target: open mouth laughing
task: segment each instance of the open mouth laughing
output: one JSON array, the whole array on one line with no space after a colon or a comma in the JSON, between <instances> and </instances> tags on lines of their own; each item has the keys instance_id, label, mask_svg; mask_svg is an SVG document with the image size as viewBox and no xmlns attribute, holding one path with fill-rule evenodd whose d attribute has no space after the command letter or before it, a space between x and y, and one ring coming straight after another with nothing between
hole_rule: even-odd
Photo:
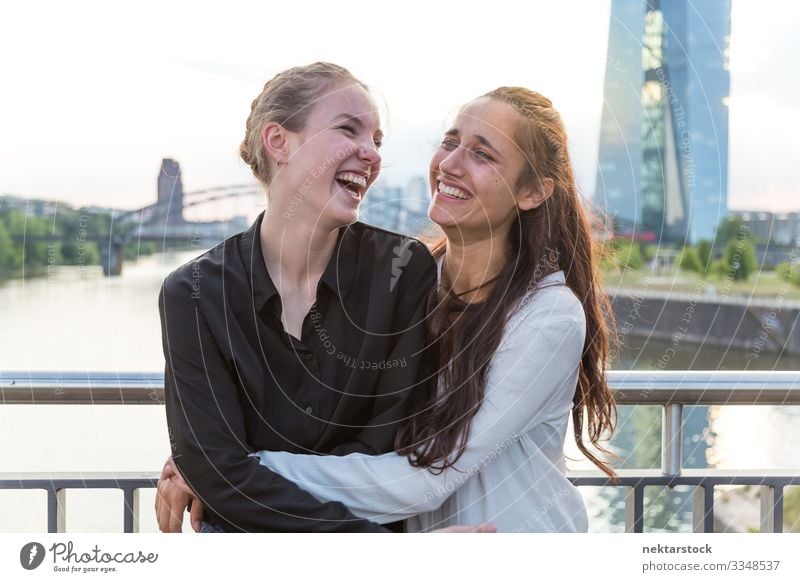
<instances>
[{"instance_id":1,"label":"open mouth laughing","mask_svg":"<svg viewBox=\"0 0 800 582\"><path fill-rule=\"evenodd\" d=\"M468 200L474 197L465 191L459 188L445 184L445 183L440 180L438 182L438 193L447 198L461 200Z\"/></svg>"},{"instance_id":2,"label":"open mouth laughing","mask_svg":"<svg viewBox=\"0 0 800 582\"><path fill-rule=\"evenodd\" d=\"M354 198L359 200L362 199L367 187L367 179L365 176L349 171L345 171L336 174L334 177L336 181L342 188L346 192Z\"/></svg>"}]
</instances>

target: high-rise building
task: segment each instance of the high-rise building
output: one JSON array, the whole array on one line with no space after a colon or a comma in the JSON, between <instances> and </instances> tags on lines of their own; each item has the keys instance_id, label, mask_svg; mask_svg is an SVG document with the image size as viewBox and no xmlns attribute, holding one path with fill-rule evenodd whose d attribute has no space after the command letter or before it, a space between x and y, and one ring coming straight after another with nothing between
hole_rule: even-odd
<instances>
[{"instance_id":1,"label":"high-rise building","mask_svg":"<svg viewBox=\"0 0 800 582\"><path fill-rule=\"evenodd\" d=\"M409 235L416 236L430 229L433 225L428 218L427 214L430 198L428 183L426 178L420 176L409 179L407 188L389 186L380 181L373 185L367 194L360 210L360 220L367 223L389 230Z\"/></svg>"},{"instance_id":2,"label":"high-rise building","mask_svg":"<svg viewBox=\"0 0 800 582\"><path fill-rule=\"evenodd\" d=\"M183 211L183 188L180 165L177 161L166 157L162 162L157 181L157 197L156 214L159 220L165 225L180 225L184 224Z\"/></svg>"},{"instance_id":3,"label":"high-rise building","mask_svg":"<svg viewBox=\"0 0 800 582\"><path fill-rule=\"evenodd\" d=\"M727 215L729 54L731 0L612 0L595 199L595 204L613 217L618 231L660 241L712 239L718 224Z\"/></svg>"},{"instance_id":4,"label":"high-rise building","mask_svg":"<svg viewBox=\"0 0 800 582\"><path fill-rule=\"evenodd\" d=\"M380 180L370 188L365 197L360 210L360 221L392 231L399 231L402 225L404 212L403 203L403 192L401 188L388 186Z\"/></svg>"}]
</instances>

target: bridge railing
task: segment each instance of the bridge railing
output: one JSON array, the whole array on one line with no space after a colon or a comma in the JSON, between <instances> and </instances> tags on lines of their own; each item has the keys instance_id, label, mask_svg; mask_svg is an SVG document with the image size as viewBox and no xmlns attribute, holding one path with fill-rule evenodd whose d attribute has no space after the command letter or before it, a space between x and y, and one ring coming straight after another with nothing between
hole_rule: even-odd
<instances>
[{"instance_id":1,"label":"bridge railing","mask_svg":"<svg viewBox=\"0 0 800 582\"><path fill-rule=\"evenodd\" d=\"M712 532L714 528L714 491L717 486L749 485L758 487L761 495L760 532L783 532L783 497L786 486L800 485L800 471L724 471L712 469L686 469L682 468L683 410L686 405L800 405L800 372L714 371L710 372L680 371L615 371L610 373L610 383L619 405L656 405L662 407L661 466L660 470L624 470L619 472L619 482L613 483L600 471L572 472L567 476L577 486L623 487L625 491L625 531L642 533L644 525L644 490L651 486L673 487L683 485L693 487L693 532ZM57 404L62 405L163 405L163 373L90 373L0 372L0 402L9 405ZM52 473L0 474L0 489L44 489L48 496L48 532L64 532L66 525L66 490L75 488L117 489L123 492L123 525L125 533L138 531L139 490L155 487L159 474L154 472L146 474L135 473L87 474Z\"/></svg>"}]
</instances>

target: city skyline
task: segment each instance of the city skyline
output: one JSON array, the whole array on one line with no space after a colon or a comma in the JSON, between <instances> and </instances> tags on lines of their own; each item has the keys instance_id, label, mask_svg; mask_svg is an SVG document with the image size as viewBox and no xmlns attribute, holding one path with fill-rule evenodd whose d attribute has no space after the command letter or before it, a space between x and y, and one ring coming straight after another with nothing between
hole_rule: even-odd
<instances>
[{"instance_id":1,"label":"city skyline","mask_svg":"<svg viewBox=\"0 0 800 582\"><path fill-rule=\"evenodd\" d=\"M425 175L429 156L457 106L494 86L507 83L527 85L551 97L566 121L579 185L585 198L593 195L603 94L610 2L568 2L555 8L544 3L524 8L531 19L507 19L503 14L520 14L517 5L499 2L491 13L478 14L464 4L426 7L430 38L418 40L414 26L420 21L414 10L396 10L397 22L391 28L375 16L365 15L367 26L375 29L377 47L344 41L327 24L343 13L368 7L361 3L319 7L313 22L300 19L299 10L285 6L247 10L237 2L223 13L202 13L190 5L168 4L156 11L146 5L126 15L100 4L83 16L55 3L41 20L38 9L16 5L1 26L0 49L16 57L3 65L10 90L0 96L0 195L59 200L71 205L133 208L150 203L155 196L154 175L164 157L180 161L186 191L253 179L236 154L250 101L268 77L287 66L319 59L341 62L374 88L388 130L382 178L390 186L405 186L412 177ZM800 208L793 172L800 148L792 137L800 130L800 89L792 84L793 27L800 19L800 9L789 3L732 3L729 208L789 211ZM266 45L260 49L257 22L278 23ZM290 43L299 25L314 42Z\"/></svg>"}]
</instances>

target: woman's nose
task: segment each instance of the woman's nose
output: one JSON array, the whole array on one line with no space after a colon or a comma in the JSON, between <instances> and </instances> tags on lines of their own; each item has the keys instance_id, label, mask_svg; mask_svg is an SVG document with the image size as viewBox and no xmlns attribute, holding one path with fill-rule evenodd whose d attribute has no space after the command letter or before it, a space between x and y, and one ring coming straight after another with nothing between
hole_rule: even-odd
<instances>
[{"instance_id":1,"label":"woman's nose","mask_svg":"<svg viewBox=\"0 0 800 582\"><path fill-rule=\"evenodd\" d=\"M358 155L360 159L372 166L375 165L380 164L381 160L380 154L377 148L374 144L370 145L369 144L365 145L361 144L358 149Z\"/></svg>"},{"instance_id":2,"label":"woman's nose","mask_svg":"<svg viewBox=\"0 0 800 582\"><path fill-rule=\"evenodd\" d=\"M457 176L462 174L462 153L465 148L457 147L455 149L447 153L446 157L445 157L439 161L439 170L444 173Z\"/></svg>"}]
</instances>

